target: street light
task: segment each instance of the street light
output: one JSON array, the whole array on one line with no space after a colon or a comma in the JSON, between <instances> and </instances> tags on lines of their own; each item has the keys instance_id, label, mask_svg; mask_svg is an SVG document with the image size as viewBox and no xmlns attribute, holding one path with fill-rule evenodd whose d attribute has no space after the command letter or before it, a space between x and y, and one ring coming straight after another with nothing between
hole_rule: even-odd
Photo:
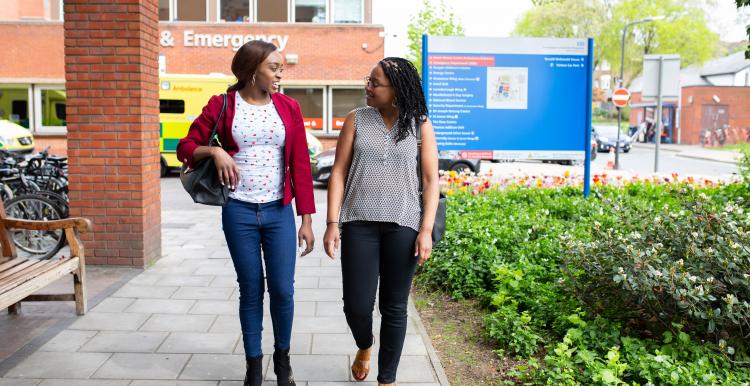
<instances>
[{"instance_id":1,"label":"street light","mask_svg":"<svg viewBox=\"0 0 750 386\"><path fill-rule=\"evenodd\" d=\"M660 15L646 18L628 23L624 27L622 31L621 50L621 61L619 81L619 88L623 88L624 64L625 41L627 30L630 26L642 23L645 23L665 19L665 16ZM619 146L621 127L621 108L618 107L618 126L617 137L615 145L615 162L614 169L619 170Z\"/></svg>"}]
</instances>

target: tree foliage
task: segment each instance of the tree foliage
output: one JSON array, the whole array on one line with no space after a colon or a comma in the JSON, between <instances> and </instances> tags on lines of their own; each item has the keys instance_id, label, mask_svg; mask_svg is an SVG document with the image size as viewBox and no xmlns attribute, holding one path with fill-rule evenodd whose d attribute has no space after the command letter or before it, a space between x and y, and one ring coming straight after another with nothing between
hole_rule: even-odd
<instances>
[{"instance_id":1,"label":"tree foliage","mask_svg":"<svg viewBox=\"0 0 750 386\"><path fill-rule=\"evenodd\" d=\"M705 0L623 0L615 3L610 0L548 0L533 8L525 14L517 24L514 34L520 36L575 37L580 38L591 37L595 38L595 64L605 61L611 64L613 73L619 74L620 68L622 30L627 23L655 16L666 16L665 20L643 23L630 26L627 32L625 43L625 53L624 76L626 85L642 71L642 56L648 54L680 54L682 66L701 63L712 58L719 40L719 36L708 28L704 10Z\"/></svg>"},{"instance_id":2,"label":"tree foliage","mask_svg":"<svg viewBox=\"0 0 750 386\"><path fill-rule=\"evenodd\" d=\"M432 36L463 36L464 32L464 28L451 10L446 6L442 0L438 6L433 6L430 0L424 0L423 6L419 13L413 17L407 28L407 32L409 43L409 51L406 58L411 61L421 73L422 57L422 36L425 34Z\"/></svg>"},{"instance_id":3,"label":"tree foliage","mask_svg":"<svg viewBox=\"0 0 750 386\"><path fill-rule=\"evenodd\" d=\"M748 37L748 45L745 51L745 57L750 60L750 25L746 25L746 30ZM735 0L735 1L737 8L748 7L750 7L750 0Z\"/></svg>"},{"instance_id":4,"label":"tree foliage","mask_svg":"<svg viewBox=\"0 0 750 386\"><path fill-rule=\"evenodd\" d=\"M608 19L609 8L604 0L534 0L535 7L522 16L516 25L514 35L520 36L543 37L574 38L600 37L604 32ZM594 54L596 65L602 57L604 47L601 42L596 41Z\"/></svg>"}]
</instances>

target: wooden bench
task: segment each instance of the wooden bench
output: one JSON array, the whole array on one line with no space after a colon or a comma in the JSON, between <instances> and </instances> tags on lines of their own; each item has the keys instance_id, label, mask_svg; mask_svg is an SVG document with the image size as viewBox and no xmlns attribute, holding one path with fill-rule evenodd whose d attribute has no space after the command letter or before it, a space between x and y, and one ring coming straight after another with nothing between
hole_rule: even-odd
<instances>
[{"instance_id":1,"label":"wooden bench","mask_svg":"<svg viewBox=\"0 0 750 386\"><path fill-rule=\"evenodd\" d=\"M90 231L92 226L90 220L82 218L70 218L61 220L45 221L33 221L8 218L0 201L0 245L2 252L0 259L0 310L7 307L10 314L20 313L21 301L75 301L77 315L84 315L87 309L85 282L85 261L83 245L78 235L84 232ZM16 249L11 237L9 229L40 230L63 230L70 249L70 256L45 260L40 260L29 258L17 258ZM62 277L72 273L74 291L70 294L33 294Z\"/></svg>"}]
</instances>

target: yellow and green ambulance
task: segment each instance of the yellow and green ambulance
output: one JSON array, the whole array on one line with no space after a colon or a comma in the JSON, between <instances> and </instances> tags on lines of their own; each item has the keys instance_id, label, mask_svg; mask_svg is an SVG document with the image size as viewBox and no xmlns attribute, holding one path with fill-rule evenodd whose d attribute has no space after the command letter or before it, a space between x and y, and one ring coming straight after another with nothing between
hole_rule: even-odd
<instances>
[{"instance_id":1,"label":"yellow and green ambulance","mask_svg":"<svg viewBox=\"0 0 750 386\"><path fill-rule=\"evenodd\" d=\"M160 137L161 171L163 177L172 169L180 168L181 163L176 156L176 147L180 139L186 135L191 123L201 112L203 107L210 97L225 92L228 86L235 82L235 78L226 76L168 75L161 75L159 88L160 109ZM322 151L322 143L308 131L307 136L308 148L311 156Z\"/></svg>"}]
</instances>

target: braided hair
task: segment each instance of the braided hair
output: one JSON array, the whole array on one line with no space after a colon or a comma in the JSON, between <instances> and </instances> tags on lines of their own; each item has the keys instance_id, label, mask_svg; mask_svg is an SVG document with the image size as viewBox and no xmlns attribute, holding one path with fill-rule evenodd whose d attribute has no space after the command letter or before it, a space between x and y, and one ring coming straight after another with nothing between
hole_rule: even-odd
<instances>
[{"instance_id":1,"label":"braided hair","mask_svg":"<svg viewBox=\"0 0 750 386\"><path fill-rule=\"evenodd\" d=\"M408 137L409 134L414 134L414 125L420 124L427 116L427 109L421 81L420 77L416 68L410 61L399 57L387 57L378 62L394 89L396 95L394 102L399 111L396 127L397 131L396 136L396 143Z\"/></svg>"}]
</instances>

